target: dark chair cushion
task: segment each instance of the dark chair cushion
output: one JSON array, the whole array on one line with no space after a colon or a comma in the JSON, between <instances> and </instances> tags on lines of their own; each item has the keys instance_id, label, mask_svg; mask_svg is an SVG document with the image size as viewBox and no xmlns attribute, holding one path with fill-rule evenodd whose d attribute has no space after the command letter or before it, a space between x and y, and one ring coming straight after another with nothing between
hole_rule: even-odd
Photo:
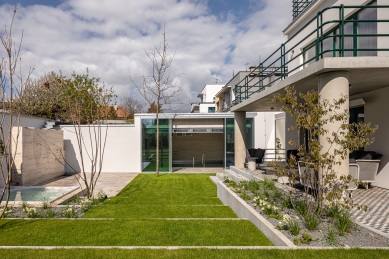
<instances>
[{"instance_id":1,"label":"dark chair cushion","mask_svg":"<svg viewBox=\"0 0 389 259\"><path fill-rule=\"evenodd\" d=\"M249 151L250 157L255 157L255 152L256 154L257 149L253 148L248 149Z\"/></svg>"},{"instance_id":2,"label":"dark chair cushion","mask_svg":"<svg viewBox=\"0 0 389 259\"><path fill-rule=\"evenodd\" d=\"M255 161L257 162L255 163L262 164L264 156L266 150L264 149L259 148L257 149L256 150L254 157L258 157L259 158Z\"/></svg>"},{"instance_id":3,"label":"dark chair cushion","mask_svg":"<svg viewBox=\"0 0 389 259\"><path fill-rule=\"evenodd\" d=\"M373 156L373 160L379 160L384 156L381 154L377 153Z\"/></svg>"},{"instance_id":4,"label":"dark chair cushion","mask_svg":"<svg viewBox=\"0 0 389 259\"><path fill-rule=\"evenodd\" d=\"M375 152L376 151L364 151L356 150L358 151L354 151L354 155L353 159L358 160L379 160L381 159L383 155Z\"/></svg>"}]
</instances>

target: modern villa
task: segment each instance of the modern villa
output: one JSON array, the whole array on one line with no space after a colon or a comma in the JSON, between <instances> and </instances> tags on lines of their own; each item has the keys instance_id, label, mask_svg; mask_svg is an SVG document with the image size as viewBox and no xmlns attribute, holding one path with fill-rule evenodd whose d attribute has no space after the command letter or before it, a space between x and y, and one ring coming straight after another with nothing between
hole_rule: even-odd
<instances>
[{"instance_id":1,"label":"modern villa","mask_svg":"<svg viewBox=\"0 0 389 259\"><path fill-rule=\"evenodd\" d=\"M350 97L342 107L343 110L350 110L350 122L364 121L379 126L374 143L364 149L368 151L374 151L383 155L379 164L377 179L372 185L389 189L389 138L387 134L389 130L389 101L389 30L389 0L323 0L297 1L293 0L293 21L285 28L284 34L289 38L257 67L251 67L249 71L238 72L227 84L206 85L198 96L202 102L192 104L192 113L168 113L160 114L160 171L171 172L176 168L187 167L212 167L227 168L231 166L241 168L245 167L246 149L251 148L274 150L276 137L280 139L285 151L295 148L288 145L288 140L297 138L288 129L293 123L293 119L281 111L281 104L273 102L273 97L277 94L283 94L286 86L294 86L297 92L306 92L310 90L318 90L322 98L334 100L342 95ZM134 124L107 124L108 129L103 166L103 173L118 172L155 172L155 150L156 114L135 114ZM64 148L66 162L76 171L80 169L81 158L77 151L77 138L72 125L60 125L57 129L63 130ZM349 161L346 157L338 171L347 174ZM85 168L91 166L85 160ZM82 129L87 134L88 126ZM329 125L330 129L339 125Z\"/></svg>"},{"instance_id":2,"label":"modern villa","mask_svg":"<svg viewBox=\"0 0 389 259\"><path fill-rule=\"evenodd\" d=\"M389 0L383 0L366 1L362 0L314 0L310 1L293 1L293 21L285 28L284 33L289 39L278 48L274 48L274 53L258 65L256 76L248 75L234 86L234 93L235 99L230 111L234 112L235 123L240 129L235 136L235 166L243 168L244 158L237 150L245 150L245 135L238 132L246 132L244 123L247 112L264 112L281 110L280 104L273 101L274 95L285 93L284 88L288 86L294 86L297 92L306 92L310 90L318 90L322 99L334 100L342 95L350 97L342 107L343 110L350 109L350 122L364 121L380 127L374 136L376 141L364 150L377 152L383 155L380 162L376 181L373 185L384 188L389 188L389 138L387 132L389 132L389 104L387 100L389 96ZM282 134L278 136L286 150L291 149L287 142L296 137L286 130L281 130ZM293 120L286 114L284 118L280 117L278 125L288 128L293 124ZM348 157L339 166L338 171L348 175ZM340 126L331 123L328 127L330 132ZM326 141L322 138L320 143L326 146Z\"/></svg>"}]
</instances>

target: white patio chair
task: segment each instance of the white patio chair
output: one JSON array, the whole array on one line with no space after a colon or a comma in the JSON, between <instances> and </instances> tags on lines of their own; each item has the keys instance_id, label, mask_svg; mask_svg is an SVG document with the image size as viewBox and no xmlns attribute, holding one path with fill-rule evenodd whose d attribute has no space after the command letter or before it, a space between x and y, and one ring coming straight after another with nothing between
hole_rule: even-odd
<instances>
[{"instance_id":1,"label":"white patio chair","mask_svg":"<svg viewBox=\"0 0 389 259\"><path fill-rule=\"evenodd\" d=\"M349 164L349 174L352 178L353 179L349 182L348 187L349 197L352 198L352 191L356 190L358 187L358 183L354 182L357 180L359 180L359 178L360 168L358 164Z\"/></svg>"}]
</instances>

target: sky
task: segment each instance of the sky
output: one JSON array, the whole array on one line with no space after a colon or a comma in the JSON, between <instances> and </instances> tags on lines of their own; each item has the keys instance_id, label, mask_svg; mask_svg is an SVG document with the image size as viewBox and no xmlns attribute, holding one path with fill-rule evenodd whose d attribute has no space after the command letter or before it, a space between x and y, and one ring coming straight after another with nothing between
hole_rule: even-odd
<instances>
[{"instance_id":1,"label":"sky","mask_svg":"<svg viewBox=\"0 0 389 259\"><path fill-rule=\"evenodd\" d=\"M32 77L37 78L51 71L58 72L68 76L73 73L84 74L88 70L91 76L97 77L108 87L112 86L118 96L118 103L126 96L140 97L130 78L138 85L142 84L141 78L152 74L151 64L145 53L161 42L164 27L169 48L168 52L175 55L170 72L181 75L178 83L183 89L181 99L187 102L199 102L197 96L206 84L226 83L232 78L233 74L243 70L252 65L257 66L260 58L263 59L279 47L286 39L282 32L292 20L291 0L141 0L0 0L0 33L4 34L4 26L9 26L12 15L13 5L18 4L18 11L13 27L13 40L19 42L23 31L22 49L20 53L22 60L22 70L25 75L33 67ZM4 58L4 51L0 48L0 56ZM188 106L182 111L190 111Z\"/></svg>"}]
</instances>

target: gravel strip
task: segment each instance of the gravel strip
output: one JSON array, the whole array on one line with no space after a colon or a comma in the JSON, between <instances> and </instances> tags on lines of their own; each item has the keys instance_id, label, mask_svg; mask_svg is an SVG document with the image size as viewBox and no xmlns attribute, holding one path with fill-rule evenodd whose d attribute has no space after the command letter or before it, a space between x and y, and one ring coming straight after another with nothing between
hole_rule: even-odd
<instances>
[{"instance_id":1,"label":"gravel strip","mask_svg":"<svg viewBox=\"0 0 389 259\"><path fill-rule=\"evenodd\" d=\"M300 215L297 215L296 211L292 209L284 209L281 213L282 215L287 214L292 217L299 217L298 223L301 230L298 236L293 236L289 230L280 230L286 237L292 241L296 238L301 238L303 233L309 233L314 240L308 244L302 244L299 246L306 247L374 247L389 247L389 238L381 235L359 225L355 223L353 230L347 233L343 236L336 234L334 242L330 242L327 237L330 229L333 228L331 221L328 217L322 217L318 229L314 231L310 231L305 227ZM260 214L264 217L275 227L281 223L285 223L280 220L272 218L268 218L262 210L253 205L253 200L245 201ZM264 174L264 171L257 170L253 171L246 168L244 169L238 169L262 179L275 176ZM276 183L276 184L284 193L291 187ZM249 193L252 197L254 196L250 193Z\"/></svg>"}]
</instances>

